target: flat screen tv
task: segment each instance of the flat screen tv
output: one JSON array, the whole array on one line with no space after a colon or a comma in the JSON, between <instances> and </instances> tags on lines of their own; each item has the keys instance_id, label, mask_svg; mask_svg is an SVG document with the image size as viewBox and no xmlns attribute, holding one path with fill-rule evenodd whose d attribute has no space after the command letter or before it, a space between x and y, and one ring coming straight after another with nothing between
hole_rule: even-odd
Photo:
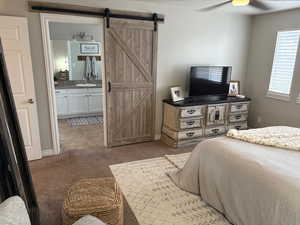
<instances>
[{"instance_id":1,"label":"flat screen tv","mask_svg":"<svg viewBox=\"0 0 300 225\"><path fill-rule=\"evenodd\" d=\"M190 76L189 83L190 83L189 88L189 96L215 95L226 96L228 93L231 76L232 67L228 66L191 66Z\"/></svg>"}]
</instances>

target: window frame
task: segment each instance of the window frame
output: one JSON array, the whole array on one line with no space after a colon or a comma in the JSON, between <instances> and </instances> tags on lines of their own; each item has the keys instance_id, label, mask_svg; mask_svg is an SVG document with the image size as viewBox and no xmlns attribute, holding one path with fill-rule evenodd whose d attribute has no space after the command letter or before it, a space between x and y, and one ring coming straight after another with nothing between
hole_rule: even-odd
<instances>
[{"instance_id":1,"label":"window frame","mask_svg":"<svg viewBox=\"0 0 300 225\"><path fill-rule=\"evenodd\" d=\"M278 36L280 32L299 31L300 31L300 28L296 28L298 29L293 29L279 30L276 32L275 45L273 53L273 57L271 69L270 74L267 91L266 97L275 99L283 101L291 101L291 97L293 90L294 83L295 77L295 72L300 55L300 34L299 37L297 49L295 63L293 70L292 78L291 83L290 93L288 94L277 92L270 90L270 86L272 77L272 73L274 64L275 55L278 45L277 47L278 40ZM297 99L297 103L299 103L300 105L300 93L299 96Z\"/></svg>"}]
</instances>

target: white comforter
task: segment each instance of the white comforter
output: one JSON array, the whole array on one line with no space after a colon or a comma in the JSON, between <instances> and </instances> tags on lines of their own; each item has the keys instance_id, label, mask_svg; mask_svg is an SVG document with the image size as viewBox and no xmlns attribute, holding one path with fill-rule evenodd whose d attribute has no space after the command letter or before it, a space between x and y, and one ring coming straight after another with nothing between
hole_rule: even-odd
<instances>
[{"instance_id":1,"label":"white comforter","mask_svg":"<svg viewBox=\"0 0 300 225\"><path fill-rule=\"evenodd\" d=\"M297 151L286 150L278 148L259 145L238 140L226 137L222 137L204 141L195 148L190 158L183 169L175 173L169 174L173 181L181 188L195 194L201 195L202 199L225 215L229 221L236 225L300 225L300 153Z\"/></svg>"}]
</instances>

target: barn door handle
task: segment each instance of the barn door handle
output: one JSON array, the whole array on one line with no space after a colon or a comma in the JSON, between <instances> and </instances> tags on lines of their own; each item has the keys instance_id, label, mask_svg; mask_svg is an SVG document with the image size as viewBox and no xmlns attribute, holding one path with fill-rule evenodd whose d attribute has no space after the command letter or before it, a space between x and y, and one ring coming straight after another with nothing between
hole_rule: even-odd
<instances>
[{"instance_id":1,"label":"barn door handle","mask_svg":"<svg viewBox=\"0 0 300 225\"><path fill-rule=\"evenodd\" d=\"M108 93L111 92L111 83L112 82L108 81Z\"/></svg>"}]
</instances>

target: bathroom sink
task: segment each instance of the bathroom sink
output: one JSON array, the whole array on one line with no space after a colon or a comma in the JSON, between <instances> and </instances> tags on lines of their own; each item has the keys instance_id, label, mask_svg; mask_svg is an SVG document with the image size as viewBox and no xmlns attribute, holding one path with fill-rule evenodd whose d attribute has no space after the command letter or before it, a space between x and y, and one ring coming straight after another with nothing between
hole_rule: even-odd
<instances>
[{"instance_id":1,"label":"bathroom sink","mask_svg":"<svg viewBox=\"0 0 300 225\"><path fill-rule=\"evenodd\" d=\"M85 83L83 84L76 84L77 87L95 87L98 85L90 83Z\"/></svg>"}]
</instances>

